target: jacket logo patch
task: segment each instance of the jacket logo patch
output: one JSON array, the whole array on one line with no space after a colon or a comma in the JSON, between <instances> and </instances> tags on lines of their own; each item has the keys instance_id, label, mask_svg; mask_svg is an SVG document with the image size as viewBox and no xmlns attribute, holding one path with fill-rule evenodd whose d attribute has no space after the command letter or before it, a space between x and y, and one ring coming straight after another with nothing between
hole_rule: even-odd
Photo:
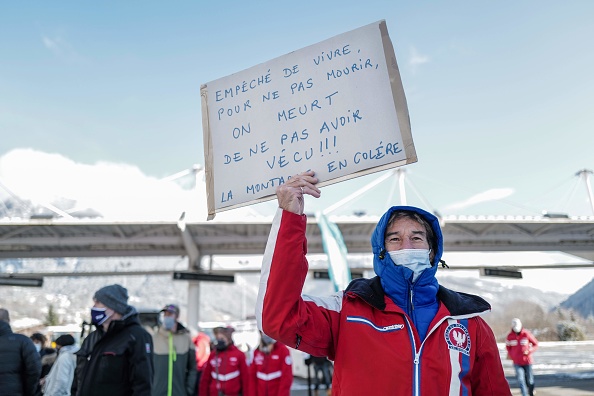
<instances>
[{"instance_id":1,"label":"jacket logo patch","mask_svg":"<svg viewBox=\"0 0 594 396\"><path fill-rule=\"evenodd\" d=\"M394 324L386 326L379 326L375 324L368 319L362 317L354 316L347 316L346 320L347 322L365 324L371 327L377 331L384 332L390 332L400 330L404 328L404 324Z\"/></svg>"},{"instance_id":2,"label":"jacket logo patch","mask_svg":"<svg viewBox=\"0 0 594 396\"><path fill-rule=\"evenodd\" d=\"M455 323L448 326L445 331L445 339L448 345L448 348L455 350L469 356L470 352L471 343L468 330L462 325L458 323Z\"/></svg>"}]
</instances>

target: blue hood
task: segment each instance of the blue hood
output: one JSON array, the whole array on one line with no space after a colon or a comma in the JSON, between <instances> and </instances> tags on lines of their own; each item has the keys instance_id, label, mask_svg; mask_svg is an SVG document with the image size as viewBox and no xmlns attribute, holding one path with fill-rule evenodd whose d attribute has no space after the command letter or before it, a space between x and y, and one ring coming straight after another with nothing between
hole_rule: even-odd
<instances>
[{"instance_id":1,"label":"blue hood","mask_svg":"<svg viewBox=\"0 0 594 396\"><path fill-rule=\"evenodd\" d=\"M438 218L432 214L419 208L411 206L393 206L381 217L371 237L372 251L374 255L373 265L375 273L381 277L384 269L386 265L393 265L391 258L386 252L384 243L385 239L384 237L388 222L393 212L402 210L414 212L423 217L431 226L435 235L435 244L431 248L435 255L432 264L436 271L437 265L441 259L443 252L443 238Z\"/></svg>"}]
</instances>

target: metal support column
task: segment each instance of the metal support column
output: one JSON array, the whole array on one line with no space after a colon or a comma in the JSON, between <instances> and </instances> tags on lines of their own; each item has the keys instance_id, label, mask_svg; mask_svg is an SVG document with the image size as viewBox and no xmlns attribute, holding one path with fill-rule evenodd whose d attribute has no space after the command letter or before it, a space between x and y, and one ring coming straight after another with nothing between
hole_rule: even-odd
<instances>
[{"instance_id":1,"label":"metal support column","mask_svg":"<svg viewBox=\"0 0 594 396\"><path fill-rule=\"evenodd\" d=\"M200 281L188 281L188 292L187 325L189 329L198 330L198 323L200 319L200 292Z\"/></svg>"}]
</instances>

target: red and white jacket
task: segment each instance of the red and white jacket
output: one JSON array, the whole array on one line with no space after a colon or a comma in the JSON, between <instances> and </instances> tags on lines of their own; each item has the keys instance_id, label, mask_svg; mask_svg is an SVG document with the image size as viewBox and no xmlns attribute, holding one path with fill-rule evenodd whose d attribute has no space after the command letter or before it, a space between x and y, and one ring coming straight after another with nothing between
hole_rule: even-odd
<instances>
[{"instance_id":1,"label":"red and white jacket","mask_svg":"<svg viewBox=\"0 0 594 396\"><path fill-rule=\"evenodd\" d=\"M538 348L538 342L534 336L526 329L522 328L519 334L512 331L508 334L506 341L506 348L509 356L515 365L528 365L533 363L532 353Z\"/></svg>"},{"instance_id":2,"label":"red and white jacket","mask_svg":"<svg viewBox=\"0 0 594 396\"><path fill-rule=\"evenodd\" d=\"M281 342L315 356L327 356L334 361L333 395L420 395L443 396L447 395L492 396L512 395L504 375L499 353L492 330L478 315L490 311L490 306L479 297L452 291L440 286L438 291L439 309L431 323L425 340L421 341L411 320L406 313L384 294L379 278L354 280L347 289L325 298L300 295L308 270L306 236L306 217L279 209L273 222L263 261L256 316L264 333Z\"/></svg>"},{"instance_id":3,"label":"red and white jacket","mask_svg":"<svg viewBox=\"0 0 594 396\"><path fill-rule=\"evenodd\" d=\"M200 380L199 395L204 396L220 396L220 390L224 396L231 396L246 395L249 391L249 374L246 362L245 354L233 345L229 345L224 351L213 350L210 355L206 364L203 369L203 373Z\"/></svg>"},{"instance_id":4,"label":"red and white jacket","mask_svg":"<svg viewBox=\"0 0 594 396\"><path fill-rule=\"evenodd\" d=\"M293 379L292 362L289 349L278 341L272 345L271 351L267 353L259 348L255 350L252 362L249 368L250 372L250 383L251 389L250 396L289 396Z\"/></svg>"}]
</instances>

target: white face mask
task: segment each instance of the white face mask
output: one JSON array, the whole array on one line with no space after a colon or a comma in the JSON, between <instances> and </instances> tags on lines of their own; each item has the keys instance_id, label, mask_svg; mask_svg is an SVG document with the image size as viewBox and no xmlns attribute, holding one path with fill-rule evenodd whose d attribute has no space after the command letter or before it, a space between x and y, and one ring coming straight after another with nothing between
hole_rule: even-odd
<instances>
[{"instance_id":1,"label":"white face mask","mask_svg":"<svg viewBox=\"0 0 594 396\"><path fill-rule=\"evenodd\" d=\"M162 322L163 327L164 329L169 331L173 330L174 326L176 322L175 317L171 316L164 316Z\"/></svg>"},{"instance_id":2,"label":"white face mask","mask_svg":"<svg viewBox=\"0 0 594 396\"><path fill-rule=\"evenodd\" d=\"M412 282L415 282L419 275L426 269L431 267L430 258L430 249L403 249L399 250L388 252L394 264L404 266L413 271L414 273Z\"/></svg>"},{"instance_id":3,"label":"white face mask","mask_svg":"<svg viewBox=\"0 0 594 396\"><path fill-rule=\"evenodd\" d=\"M35 343L34 344L35 348L37 352L40 352L41 350L41 344Z\"/></svg>"}]
</instances>

